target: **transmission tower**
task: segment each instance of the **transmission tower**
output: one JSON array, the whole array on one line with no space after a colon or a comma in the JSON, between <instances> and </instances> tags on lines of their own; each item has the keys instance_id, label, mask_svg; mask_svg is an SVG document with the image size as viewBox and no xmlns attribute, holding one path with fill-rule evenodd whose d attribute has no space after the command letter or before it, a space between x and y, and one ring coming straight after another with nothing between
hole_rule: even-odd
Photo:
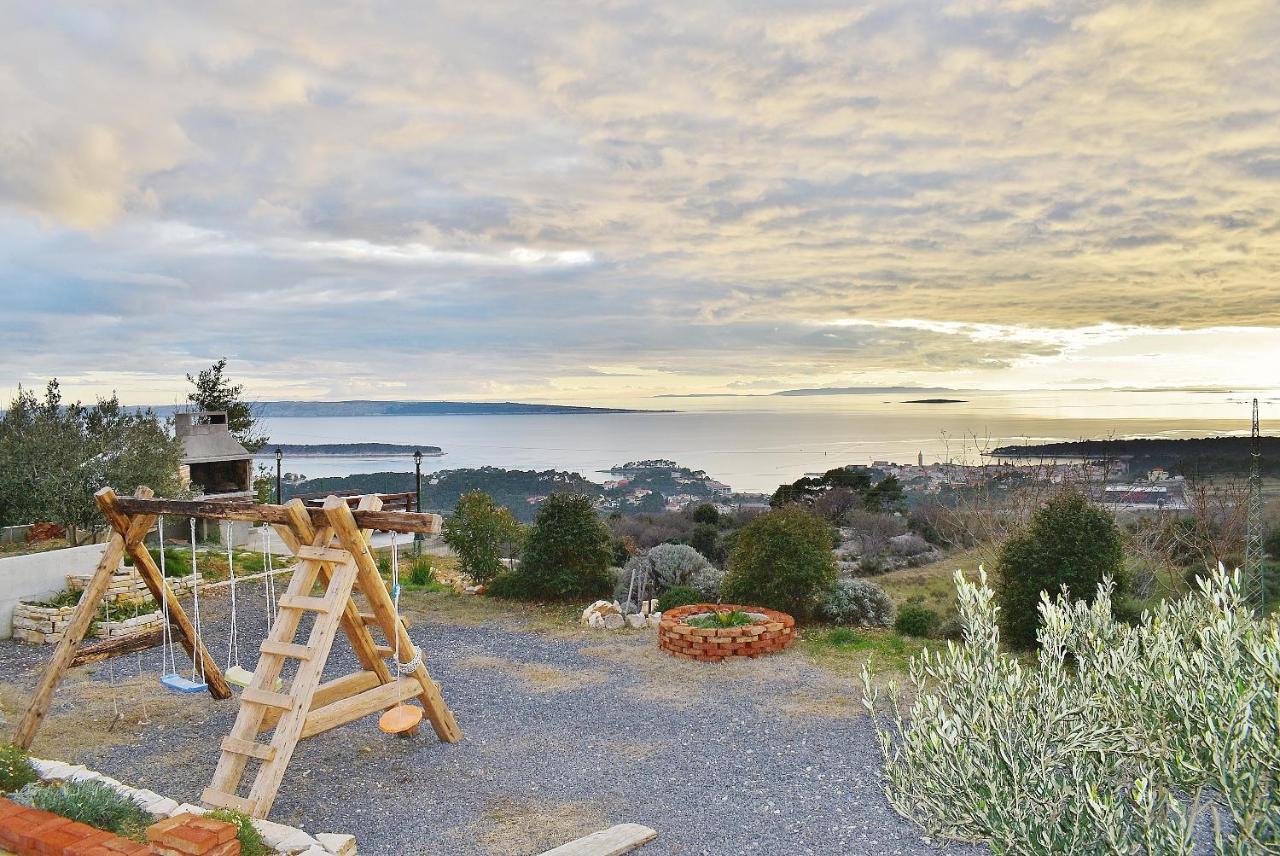
<instances>
[{"instance_id":1,"label":"transmission tower","mask_svg":"<svg viewBox=\"0 0 1280 856\"><path fill-rule=\"evenodd\" d=\"M1265 559L1263 544L1263 523L1264 509L1261 474L1261 445L1258 401L1255 397L1252 404L1251 457L1247 504L1247 522L1243 584L1245 601L1256 610L1261 611L1266 602Z\"/></svg>"}]
</instances>

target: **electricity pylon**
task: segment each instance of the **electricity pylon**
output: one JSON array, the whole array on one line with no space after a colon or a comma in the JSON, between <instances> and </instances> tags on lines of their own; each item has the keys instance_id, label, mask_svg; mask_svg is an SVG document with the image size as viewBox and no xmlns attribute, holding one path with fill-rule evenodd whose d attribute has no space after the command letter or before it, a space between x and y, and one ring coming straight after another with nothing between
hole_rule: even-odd
<instances>
[{"instance_id":1,"label":"electricity pylon","mask_svg":"<svg viewBox=\"0 0 1280 856\"><path fill-rule=\"evenodd\" d=\"M1247 504L1247 523L1242 596L1253 609L1261 612L1266 602L1265 560L1263 545L1263 523L1264 509L1261 474L1261 446L1258 401L1255 397L1252 404L1251 457Z\"/></svg>"}]
</instances>

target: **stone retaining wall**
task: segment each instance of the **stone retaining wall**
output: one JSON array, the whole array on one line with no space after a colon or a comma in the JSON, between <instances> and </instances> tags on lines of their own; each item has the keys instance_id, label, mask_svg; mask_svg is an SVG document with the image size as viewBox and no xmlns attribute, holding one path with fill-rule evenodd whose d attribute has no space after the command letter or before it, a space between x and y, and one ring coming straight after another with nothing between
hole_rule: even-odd
<instances>
[{"instance_id":1,"label":"stone retaining wall","mask_svg":"<svg viewBox=\"0 0 1280 856\"><path fill-rule=\"evenodd\" d=\"M19 602L13 613L13 637L28 644L56 644L61 640L77 606L45 607ZM159 610L152 612L126 618L117 619L114 610L112 621L95 621L88 635L100 639L113 638L163 627L163 613Z\"/></svg>"},{"instance_id":2,"label":"stone retaining wall","mask_svg":"<svg viewBox=\"0 0 1280 856\"><path fill-rule=\"evenodd\" d=\"M113 575L104 595L104 600L113 604L130 605L144 602L151 598L150 592L136 568L125 566ZM180 577L167 577L166 579L175 596L181 597L190 594L194 584L203 578L199 573ZM74 592L82 591L88 586L92 574L66 576L67 590Z\"/></svg>"},{"instance_id":3,"label":"stone retaining wall","mask_svg":"<svg viewBox=\"0 0 1280 856\"><path fill-rule=\"evenodd\" d=\"M783 650L794 641L794 618L786 613L761 607L726 604L694 604L669 610L663 613L658 630L659 648L674 655L705 662L719 662L731 656L754 657ZM697 628L684 623L685 618L703 613L736 610L766 615L767 621L745 626L724 628Z\"/></svg>"}]
</instances>

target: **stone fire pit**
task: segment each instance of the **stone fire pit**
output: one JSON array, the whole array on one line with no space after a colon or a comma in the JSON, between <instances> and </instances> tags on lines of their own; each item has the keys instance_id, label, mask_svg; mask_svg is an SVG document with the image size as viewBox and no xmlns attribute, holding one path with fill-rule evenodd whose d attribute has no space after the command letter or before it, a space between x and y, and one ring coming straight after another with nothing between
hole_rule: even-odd
<instances>
[{"instance_id":1,"label":"stone fire pit","mask_svg":"<svg viewBox=\"0 0 1280 856\"><path fill-rule=\"evenodd\" d=\"M659 647L673 655L706 662L719 662L728 657L754 657L783 650L794 640L794 617L785 613L761 607L726 604L694 604L668 610L663 613L658 629ZM756 619L752 624L733 627L702 628L689 625L686 620L711 613L742 611Z\"/></svg>"}]
</instances>

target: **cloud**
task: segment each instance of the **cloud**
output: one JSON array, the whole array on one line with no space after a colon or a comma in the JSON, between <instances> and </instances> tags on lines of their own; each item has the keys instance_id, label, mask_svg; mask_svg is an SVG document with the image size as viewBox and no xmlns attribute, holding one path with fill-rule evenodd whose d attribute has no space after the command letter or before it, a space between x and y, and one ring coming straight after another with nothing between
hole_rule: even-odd
<instances>
[{"instance_id":1,"label":"cloud","mask_svg":"<svg viewBox=\"0 0 1280 856\"><path fill-rule=\"evenodd\" d=\"M1114 366L1162 380L1172 370L1211 383L1189 351L1201 329L1280 327L1280 153L1273 134L1280 107L1280 21L1270 0L1092 2L877 0L855 8L814 0L785 5L659 3L543 4L532 18L499 6L407 6L377 15L358 2L320 14L302 3L84 7L17 4L0 11L0 287L8 304L0 329L21 339L0 356L0 387L59 373L106 383L112 365L132 390L147 376L156 387L225 352L272 388L295 388L298 375L324 370L316 394L381 386L365 355L409 373L404 393L588 395L622 374L590 367L633 366L654 389L741 388L892 383L1079 377L1067 364L1108 336L1128 342L1168 329L1175 367Z\"/></svg>"}]
</instances>

